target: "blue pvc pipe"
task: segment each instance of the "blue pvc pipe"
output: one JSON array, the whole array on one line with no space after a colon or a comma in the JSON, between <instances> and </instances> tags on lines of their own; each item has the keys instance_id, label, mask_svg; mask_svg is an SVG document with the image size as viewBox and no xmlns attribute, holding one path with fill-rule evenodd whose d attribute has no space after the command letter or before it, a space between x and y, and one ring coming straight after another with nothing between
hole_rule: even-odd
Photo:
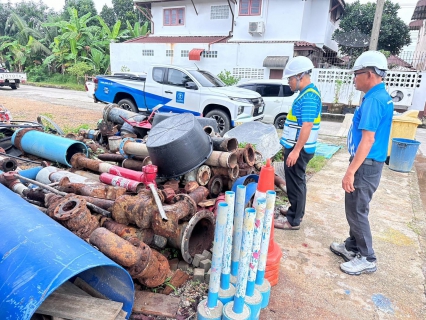
<instances>
[{"instance_id":1,"label":"blue pvc pipe","mask_svg":"<svg viewBox=\"0 0 426 320\"><path fill-rule=\"evenodd\" d=\"M43 168L42 166L37 166L39 167L35 167L19 171L18 170L18 174L29 179L35 180L37 175Z\"/></svg>"},{"instance_id":2,"label":"blue pvc pipe","mask_svg":"<svg viewBox=\"0 0 426 320\"><path fill-rule=\"evenodd\" d=\"M123 303L123 310L127 312L127 318L131 314L134 298L134 288L132 279L127 271L85 242L2 185L0 185L0 227L2 240L0 242L0 319L29 319L46 298L60 286L69 279L78 276L99 292L112 300Z\"/></svg>"},{"instance_id":3,"label":"blue pvc pipe","mask_svg":"<svg viewBox=\"0 0 426 320\"><path fill-rule=\"evenodd\" d=\"M82 153L88 157L88 148L84 143L77 141L34 130L28 131L24 134L20 140L20 146L15 145L15 138L22 129L18 129L12 136L11 142L16 147L21 148L24 152L55 162L71 167L70 161L72 156L77 153Z\"/></svg>"}]
</instances>

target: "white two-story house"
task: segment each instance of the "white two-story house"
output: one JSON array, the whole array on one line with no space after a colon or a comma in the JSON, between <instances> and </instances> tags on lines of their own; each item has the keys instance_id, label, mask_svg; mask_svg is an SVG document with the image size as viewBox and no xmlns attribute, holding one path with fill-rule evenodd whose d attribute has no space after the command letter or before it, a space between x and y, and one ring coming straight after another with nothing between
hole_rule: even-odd
<instances>
[{"instance_id":1,"label":"white two-story house","mask_svg":"<svg viewBox=\"0 0 426 320\"><path fill-rule=\"evenodd\" d=\"M111 43L111 72L123 71L142 72L147 70L149 65L160 63L187 66L197 66L217 74L225 70L242 79L282 78L283 70L289 59L301 55L309 57L317 67L335 63L338 48L336 42L331 39L345 5L344 0L134 0L135 6L151 23L151 34L121 43Z\"/></svg>"}]
</instances>

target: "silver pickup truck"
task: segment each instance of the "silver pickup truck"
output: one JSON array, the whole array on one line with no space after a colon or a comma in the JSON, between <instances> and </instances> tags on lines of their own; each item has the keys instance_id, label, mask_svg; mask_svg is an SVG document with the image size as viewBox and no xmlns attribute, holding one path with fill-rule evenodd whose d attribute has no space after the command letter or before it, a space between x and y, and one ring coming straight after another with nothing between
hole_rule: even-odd
<instances>
[{"instance_id":1,"label":"silver pickup truck","mask_svg":"<svg viewBox=\"0 0 426 320\"><path fill-rule=\"evenodd\" d=\"M24 83L27 81L27 77L25 73L12 73L7 70L7 69L0 67L0 87L7 86L11 87L11 89L15 89L19 88L20 83Z\"/></svg>"}]
</instances>

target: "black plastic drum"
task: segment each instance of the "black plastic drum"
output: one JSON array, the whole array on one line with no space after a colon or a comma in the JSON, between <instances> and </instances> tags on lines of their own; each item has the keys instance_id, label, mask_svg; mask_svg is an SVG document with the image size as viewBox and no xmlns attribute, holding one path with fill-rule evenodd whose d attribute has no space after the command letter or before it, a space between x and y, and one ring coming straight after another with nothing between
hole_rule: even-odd
<instances>
[{"instance_id":1,"label":"black plastic drum","mask_svg":"<svg viewBox=\"0 0 426 320\"><path fill-rule=\"evenodd\" d=\"M204 131L202 127L196 119L193 114L185 113L170 117L162 121L152 128L149 134L148 139L146 144L152 163L157 166L159 175L167 178L180 176L196 168L206 161L213 151L211 139Z\"/></svg>"},{"instance_id":2,"label":"black plastic drum","mask_svg":"<svg viewBox=\"0 0 426 320\"><path fill-rule=\"evenodd\" d=\"M215 132L219 132L217 125L217 121L212 118L209 118L197 116L195 117L202 127L209 126L213 127L213 128ZM162 113L160 112L155 114L152 125L154 127L164 120L174 116L178 115L178 113Z\"/></svg>"}]
</instances>

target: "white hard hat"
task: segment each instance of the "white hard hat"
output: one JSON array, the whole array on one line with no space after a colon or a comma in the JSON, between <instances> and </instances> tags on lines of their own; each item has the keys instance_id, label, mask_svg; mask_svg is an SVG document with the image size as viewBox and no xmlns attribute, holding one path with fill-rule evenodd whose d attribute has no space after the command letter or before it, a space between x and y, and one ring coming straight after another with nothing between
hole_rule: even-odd
<instances>
[{"instance_id":1,"label":"white hard hat","mask_svg":"<svg viewBox=\"0 0 426 320\"><path fill-rule=\"evenodd\" d=\"M284 72L283 78L287 78L298 74L312 70L314 66L312 62L309 58L302 56L298 56L289 61L286 66Z\"/></svg>"},{"instance_id":2,"label":"white hard hat","mask_svg":"<svg viewBox=\"0 0 426 320\"><path fill-rule=\"evenodd\" d=\"M382 71L382 73L386 73L384 71L388 70L387 59L384 54L378 51L368 51L364 52L357 58L355 62L352 70L353 72L359 70L369 67L375 68L377 73L380 75L377 71Z\"/></svg>"}]
</instances>

